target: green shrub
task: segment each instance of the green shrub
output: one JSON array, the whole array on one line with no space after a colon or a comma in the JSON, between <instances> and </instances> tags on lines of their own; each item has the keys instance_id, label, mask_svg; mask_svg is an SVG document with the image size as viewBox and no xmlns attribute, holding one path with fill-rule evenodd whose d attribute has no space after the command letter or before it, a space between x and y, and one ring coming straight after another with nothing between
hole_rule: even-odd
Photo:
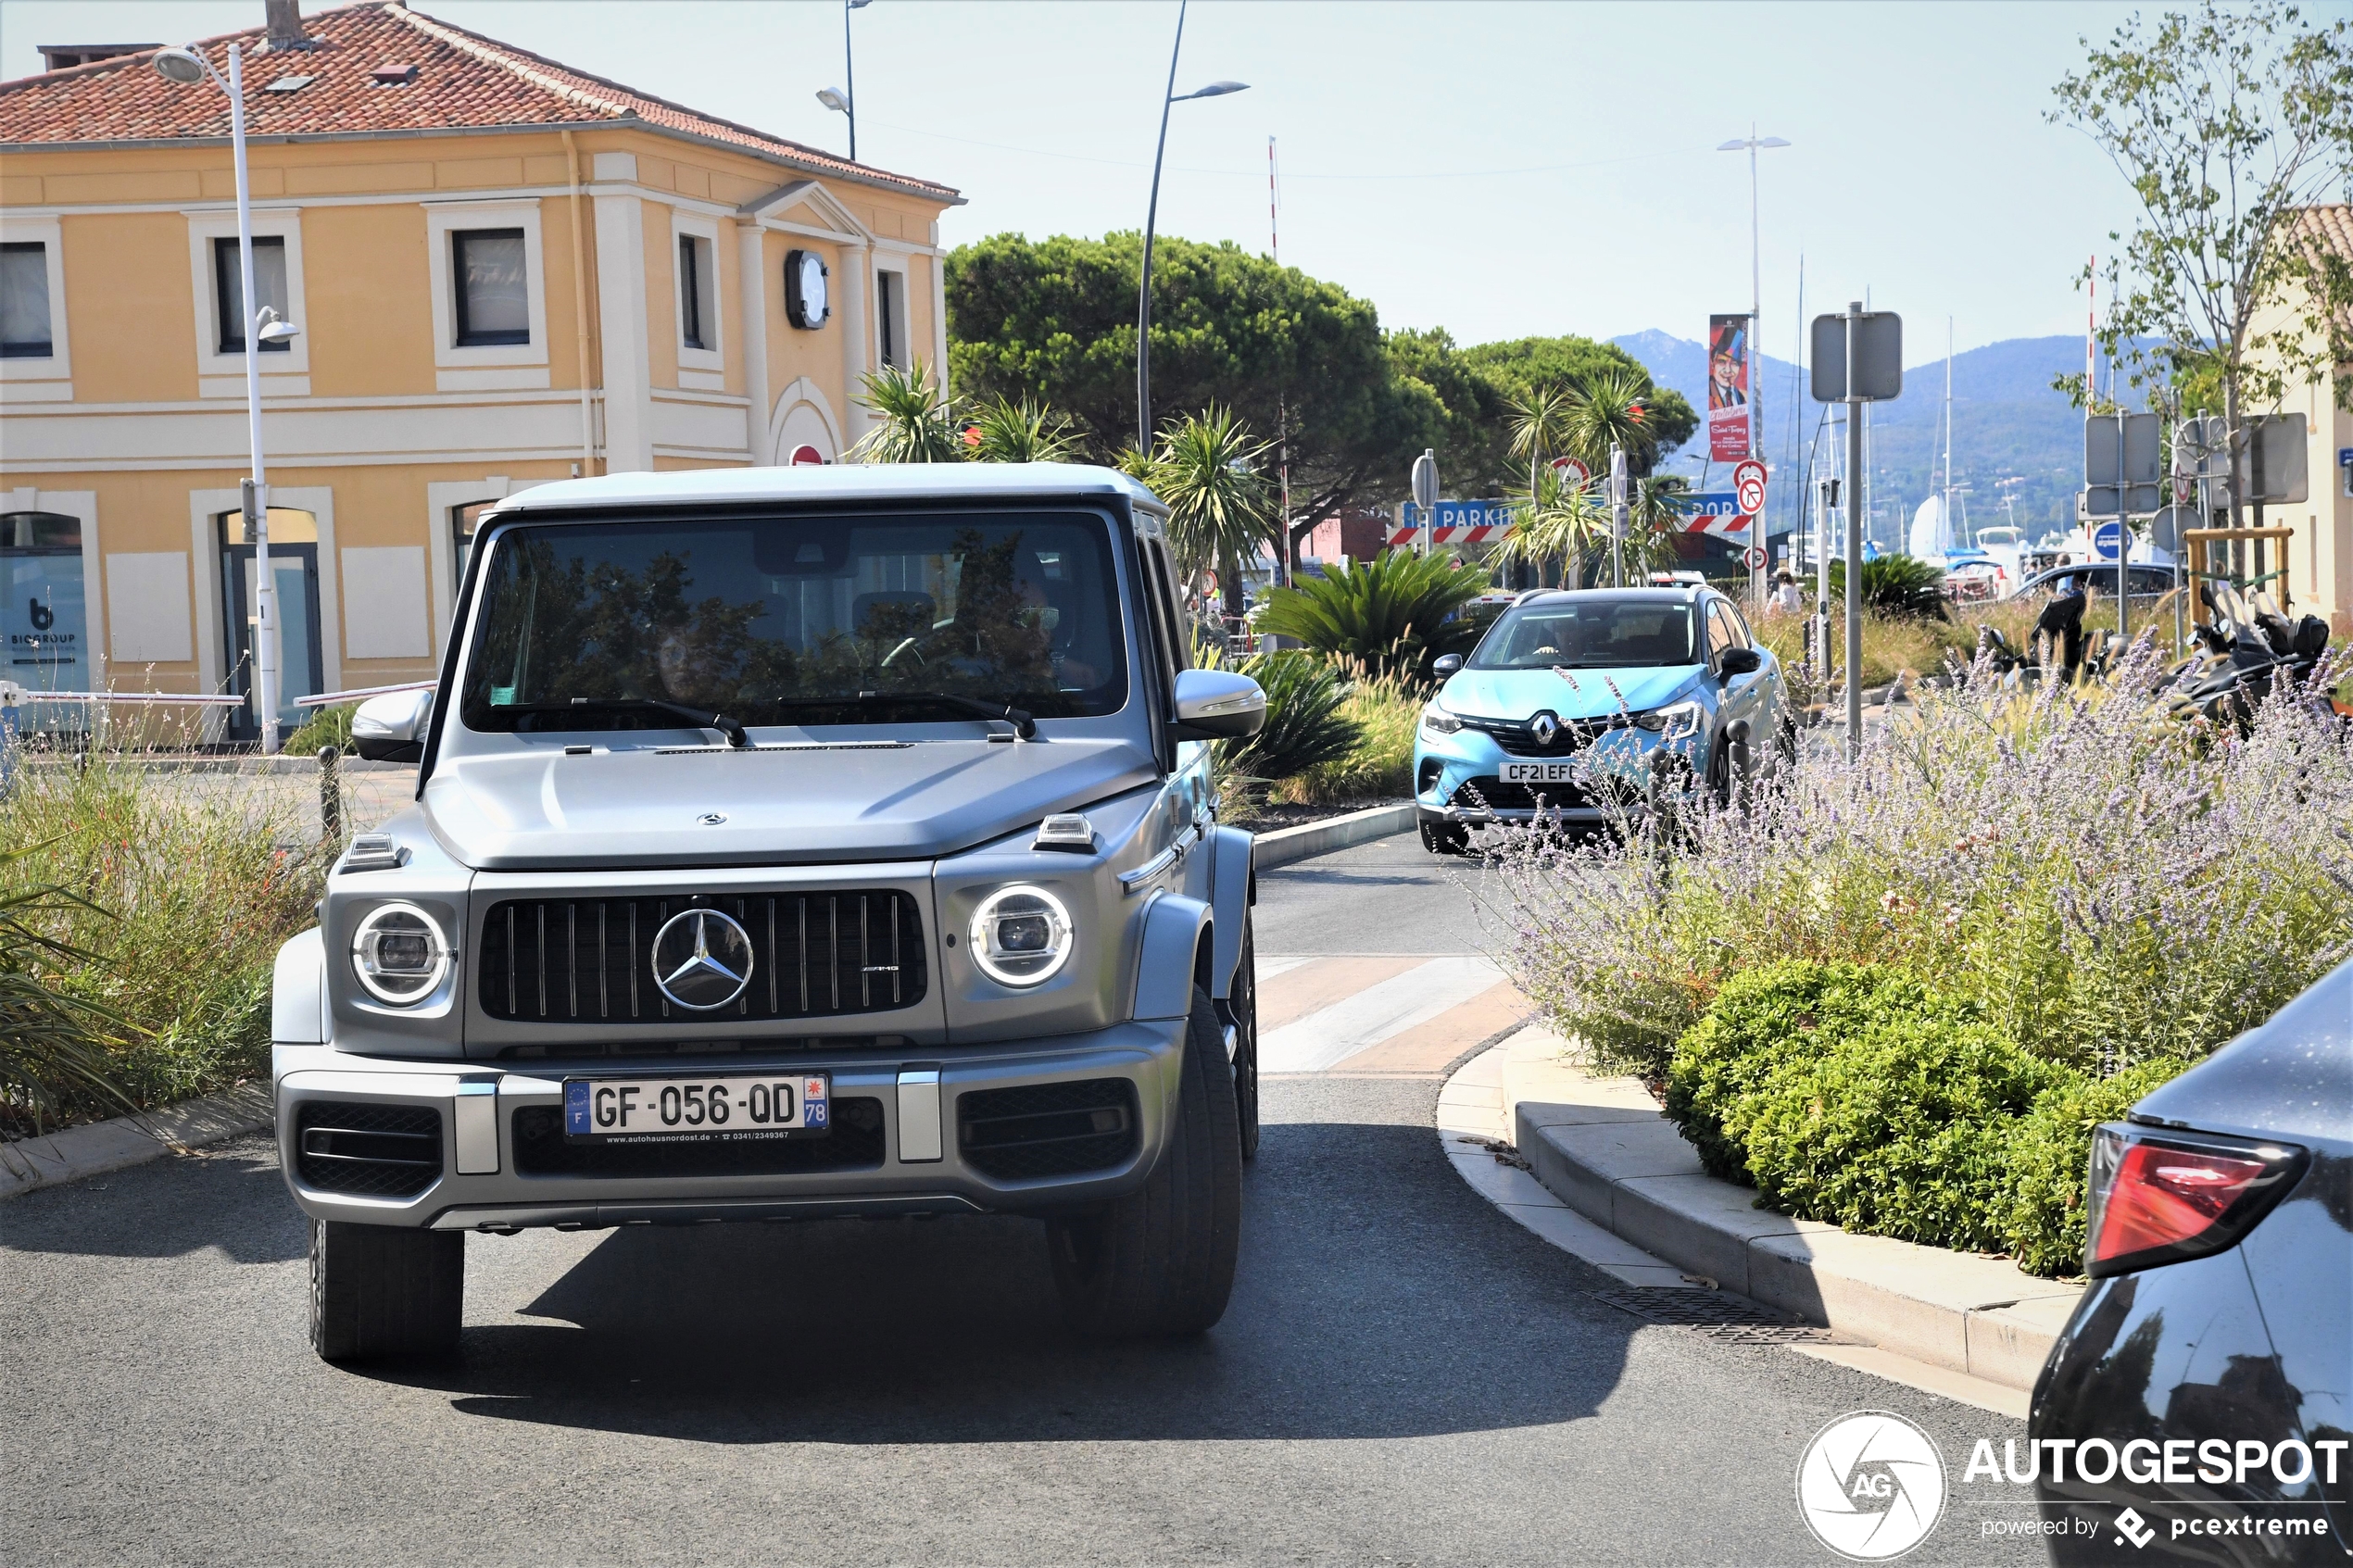
<instances>
[{"instance_id":1,"label":"green shrub","mask_svg":"<svg viewBox=\"0 0 2353 1568\"><path fill-rule=\"evenodd\" d=\"M1299 651L1261 654L1242 663L1239 672L1256 680L1266 696L1266 714L1259 732L1241 740L1218 743L1223 760L1239 775L1265 783L1279 782L1346 757L1359 739L1357 728L1340 709L1349 692L1339 672L1325 661Z\"/></svg>"},{"instance_id":2,"label":"green shrub","mask_svg":"<svg viewBox=\"0 0 2353 1568\"><path fill-rule=\"evenodd\" d=\"M1312 803L1398 799L1410 795L1413 748L1424 699L1399 676L1361 676L1349 684L1340 711L1356 734L1346 755L1307 771L1284 787L1287 797Z\"/></svg>"},{"instance_id":3,"label":"green shrub","mask_svg":"<svg viewBox=\"0 0 2353 1568\"><path fill-rule=\"evenodd\" d=\"M1865 608L1889 618L1943 620L1947 616L1942 588L1944 572L1936 564L1906 555L1893 554L1862 563L1861 596ZM1836 559L1830 564L1830 580L1833 599L1843 605L1844 593L1844 561Z\"/></svg>"},{"instance_id":4,"label":"green shrub","mask_svg":"<svg viewBox=\"0 0 2353 1568\"><path fill-rule=\"evenodd\" d=\"M2005 1242L2025 1271L2041 1275L2072 1274L2079 1270L2085 1246L2085 1188L2092 1132L2100 1123L2121 1120L2136 1101L2192 1064L2180 1058L2158 1058L2130 1068L2104 1080L2072 1074L2038 1097L2028 1114L2012 1128L2008 1141Z\"/></svg>"},{"instance_id":5,"label":"green shrub","mask_svg":"<svg viewBox=\"0 0 2353 1568\"><path fill-rule=\"evenodd\" d=\"M352 704L317 709L306 722L287 735L283 744L283 751L289 756L314 756L323 746L333 746L346 752L353 750L352 726L358 705Z\"/></svg>"},{"instance_id":6,"label":"green shrub","mask_svg":"<svg viewBox=\"0 0 2353 1568\"><path fill-rule=\"evenodd\" d=\"M1272 589L1258 630L1295 639L1308 649L1332 659L1352 661L1372 675L1399 675L1423 686L1432 678L1430 667L1442 653L1467 651L1483 627L1472 616L1454 617L1488 587L1486 573L1476 568L1453 569L1443 558L1385 550L1374 558L1322 577L1302 576L1294 586Z\"/></svg>"}]
</instances>

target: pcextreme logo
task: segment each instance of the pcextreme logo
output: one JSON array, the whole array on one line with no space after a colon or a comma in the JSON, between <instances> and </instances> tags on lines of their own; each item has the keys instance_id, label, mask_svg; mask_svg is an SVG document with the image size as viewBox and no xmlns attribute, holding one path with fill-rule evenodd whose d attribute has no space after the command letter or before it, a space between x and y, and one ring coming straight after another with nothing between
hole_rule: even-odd
<instances>
[{"instance_id":1,"label":"pcextreme logo","mask_svg":"<svg viewBox=\"0 0 2353 1568\"><path fill-rule=\"evenodd\" d=\"M1800 1459L1796 1486L1799 1512L1817 1538L1830 1549L1854 1561L1879 1562L1899 1557L1921 1542L1934 1527L1944 1507L1946 1484L1942 1455L1923 1430L1897 1414L1867 1411L1841 1416L1817 1433Z\"/></svg>"}]
</instances>

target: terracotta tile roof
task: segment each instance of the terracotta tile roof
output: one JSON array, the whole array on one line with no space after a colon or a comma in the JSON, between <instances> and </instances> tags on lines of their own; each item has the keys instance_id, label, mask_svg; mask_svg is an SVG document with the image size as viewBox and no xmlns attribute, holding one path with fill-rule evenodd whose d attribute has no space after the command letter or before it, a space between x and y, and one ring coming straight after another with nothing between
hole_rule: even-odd
<instances>
[{"instance_id":1,"label":"terracotta tile roof","mask_svg":"<svg viewBox=\"0 0 2353 1568\"><path fill-rule=\"evenodd\" d=\"M2295 209L2292 220L2299 234L2316 242L2339 257L2353 261L2353 204L2330 204Z\"/></svg>"},{"instance_id":2,"label":"terracotta tile roof","mask_svg":"<svg viewBox=\"0 0 2353 1568\"><path fill-rule=\"evenodd\" d=\"M871 168L645 94L425 16L395 0L371 0L303 19L313 50L258 53L266 33L260 27L193 45L225 74L228 44L245 45L247 133L253 138L388 134L528 126L637 125L736 148L799 169L951 202L961 199L951 187ZM0 146L225 139L231 133L226 102L217 89L170 84L152 69L146 51L0 83ZM374 73L396 67L415 67L413 81L380 86ZM270 93L271 83L292 76L312 79L294 92Z\"/></svg>"}]
</instances>

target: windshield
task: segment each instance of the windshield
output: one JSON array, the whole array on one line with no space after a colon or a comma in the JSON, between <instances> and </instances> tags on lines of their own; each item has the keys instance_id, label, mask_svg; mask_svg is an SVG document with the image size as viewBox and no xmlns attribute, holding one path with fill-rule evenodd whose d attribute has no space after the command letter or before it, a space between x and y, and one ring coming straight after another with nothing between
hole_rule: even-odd
<instances>
[{"instance_id":1,"label":"windshield","mask_svg":"<svg viewBox=\"0 0 2353 1568\"><path fill-rule=\"evenodd\" d=\"M1482 639L1468 662L1472 669L1612 668L1679 666L1700 662L1693 653L1692 611L1687 602L1582 598L1572 601L1539 602L1509 610Z\"/></svg>"},{"instance_id":2,"label":"windshield","mask_svg":"<svg viewBox=\"0 0 2353 1568\"><path fill-rule=\"evenodd\" d=\"M960 718L953 698L1019 708L1039 719L1111 714L1126 701L1124 648L1109 528L1100 517L1069 514L727 519L505 528L494 533L461 705L462 722L477 731L676 729L693 721L660 703L722 713L743 724L899 722Z\"/></svg>"}]
</instances>

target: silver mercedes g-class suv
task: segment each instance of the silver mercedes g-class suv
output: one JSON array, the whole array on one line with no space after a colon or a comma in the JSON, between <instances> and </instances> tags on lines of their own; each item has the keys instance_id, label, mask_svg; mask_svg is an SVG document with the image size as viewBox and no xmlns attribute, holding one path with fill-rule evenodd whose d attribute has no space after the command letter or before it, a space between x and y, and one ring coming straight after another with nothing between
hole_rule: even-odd
<instances>
[{"instance_id":1,"label":"silver mercedes g-class suv","mask_svg":"<svg viewBox=\"0 0 2353 1568\"><path fill-rule=\"evenodd\" d=\"M1265 699L1246 677L1197 668L1159 500L1117 471L1073 465L907 466L641 473L552 483L514 495L480 521L437 687L369 701L353 726L361 756L421 763L417 805L354 841L330 875L318 927L288 942L276 961L273 1025L277 1126L285 1180L309 1220L312 1342L329 1361L453 1348L460 1327L465 1234L719 1221L1015 1211L1045 1221L1059 1296L1076 1326L1108 1335L1194 1334L1220 1318L1236 1268L1242 1166L1257 1145L1252 836L1214 821L1208 742L1257 729Z\"/></svg>"}]
</instances>

